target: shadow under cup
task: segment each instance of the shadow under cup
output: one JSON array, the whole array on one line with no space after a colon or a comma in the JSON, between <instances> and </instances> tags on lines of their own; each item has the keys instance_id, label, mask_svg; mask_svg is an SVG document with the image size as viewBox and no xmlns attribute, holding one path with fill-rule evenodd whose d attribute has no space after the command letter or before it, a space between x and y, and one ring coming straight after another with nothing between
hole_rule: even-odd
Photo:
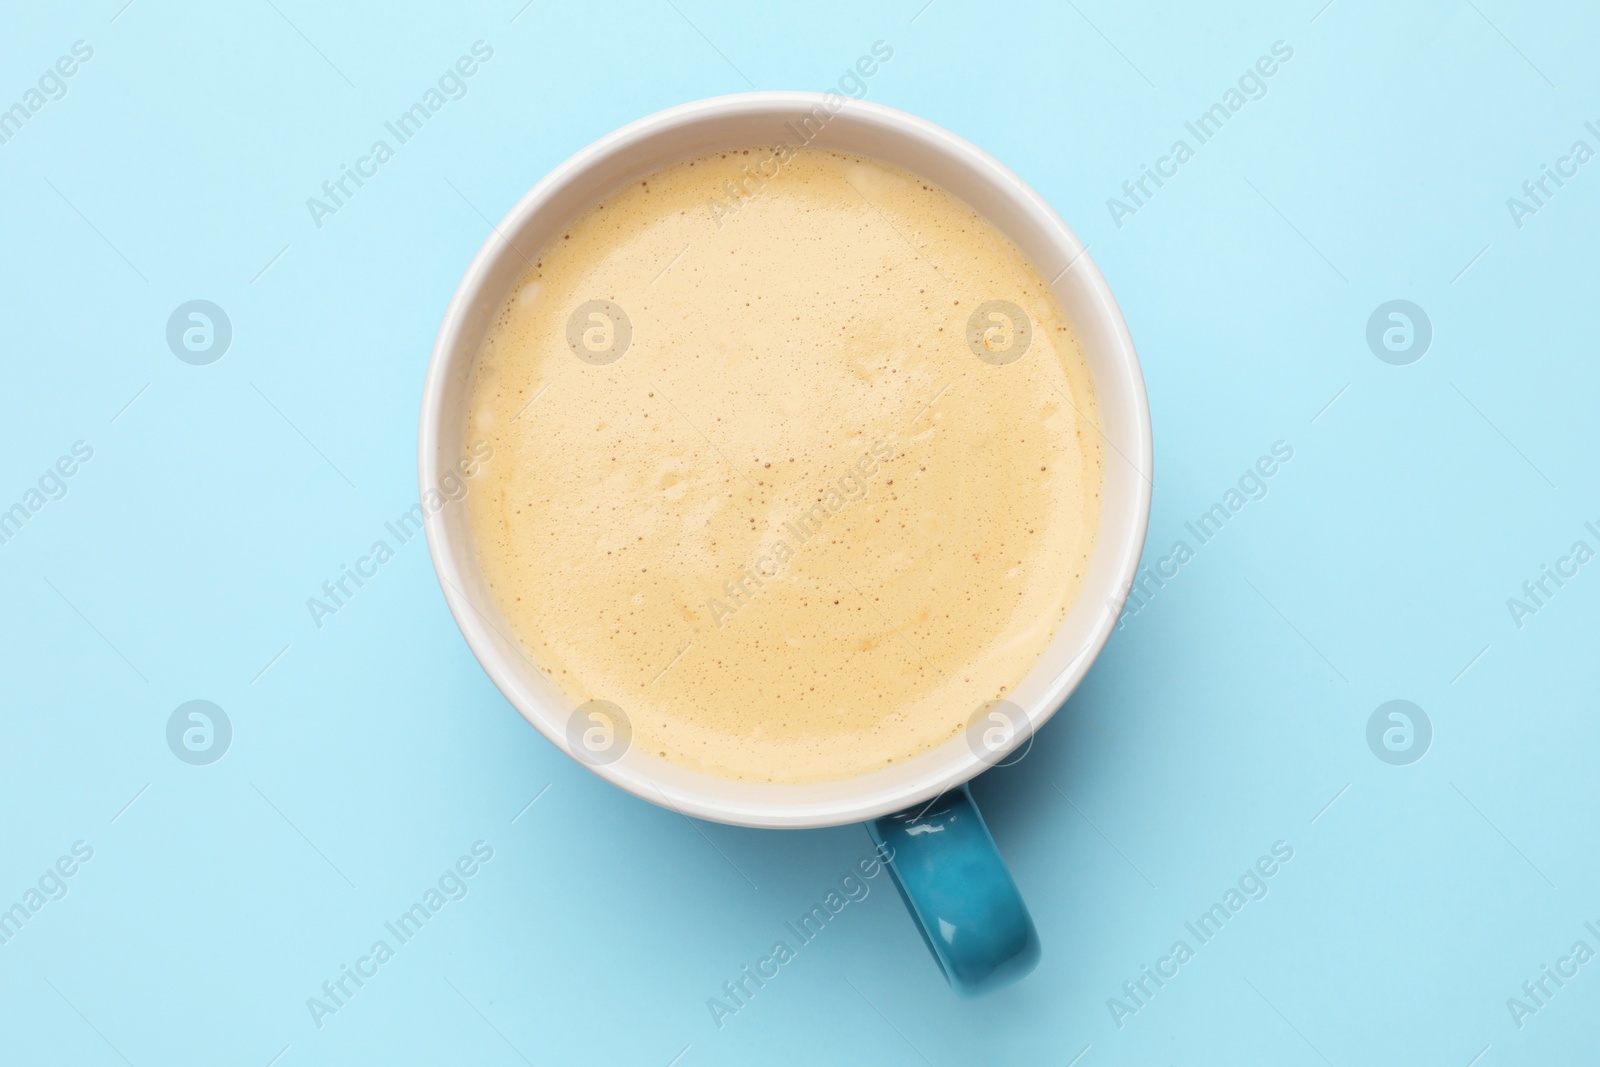
<instances>
[{"instance_id":1,"label":"shadow under cup","mask_svg":"<svg viewBox=\"0 0 1600 1067\"><path fill-rule=\"evenodd\" d=\"M1037 938L1013 886L963 783L1023 746L1079 683L1111 632L1137 567L1148 520L1152 450L1147 401L1133 343L1110 291L1080 242L1042 199L1000 163L950 132L903 112L830 94L767 92L709 99L652 115L604 137L557 167L513 207L480 249L454 294L436 340L425 383L419 437L419 477L424 496L454 478L464 447L470 372L482 339L529 263L524 257L555 239L567 224L620 186L674 162L726 149L801 143L873 157L931 180L973 207L1013 241L1049 282L1074 326L1094 379L1105 449L1100 525L1080 594L1037 664L1009 694L1012 709L1000 737L979 746L965 733L920 756L853 778L807 785L743 783L695 772L632 745L612 762L579 761L608 781L646 800L698 818L752 827L807 828L867 821L881 848L895 854L889 865L939 964L958 992L980 992L1026 973L1038 956ZM536 729L571 756L572 702L533 668L510 635L474 556L464 507L424 508L430 552L447 602L471 649L502 693Z\"/></svg>"}]
</instances>

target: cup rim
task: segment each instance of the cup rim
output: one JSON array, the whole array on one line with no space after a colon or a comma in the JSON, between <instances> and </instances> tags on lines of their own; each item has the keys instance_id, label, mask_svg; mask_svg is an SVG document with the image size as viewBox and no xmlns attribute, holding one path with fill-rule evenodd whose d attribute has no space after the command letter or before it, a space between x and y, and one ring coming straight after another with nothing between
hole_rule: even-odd
<instances>
[{"instance_id":1,"label":"cup rim","mask_svg":"<svg viewBox=\"0 0 1600 1067\"><path fill-rule=\"evenodd\" d=\"M574 757L552 715L541 715L518 681L519 670L496 648L482 611L462 591L469 582L458 556L473 550L449 534L442 509L423 508L423 520L430 556L447 604L471 651L505 698L542 735L576 763L635 796L686 815L734 825L773 828L815 828L859 822L915 806L973 778L1010 754L1060 709L1088 671L1109 638L1138 567L1149 523L1153 445L1148 399L1135 347L1117 302L1082 242L1042 197L1003 164L977 146L926 119L887 106L828 93L800 91L761 91L706 98L671 107L628 123L584 147L553 168L518 200L486 237L456 287L437 331L424 382L418 432L418 479L423 499L440 481L443 468L440 444L448 375L456 361L476 359L477 352L464 350L461 337L469 312L501 258L519 254L503 235L519 231L522 221L601 162L664 133L733 117L770 114L779 118L825 106L831 114L887 128L983 171L984 180L1038 223L1046 239L1071 254L1057 281L1070 269L1109 334L1116 364L1127 377L1131 425L1124 428L1122 454L1140 476L1129 524L1121 531L1096 530L1097 541L1113 534L1115 595L1097 615L1081 650L1028 708L1028 730L1018 730L1008 746L985 757L964 749L944 766L897 786L788 809L733 803L704 791L662 786L623 761L598 766ZM825 784L841 788L867 776L856 775Z\"/></svg>"}]
</instances>

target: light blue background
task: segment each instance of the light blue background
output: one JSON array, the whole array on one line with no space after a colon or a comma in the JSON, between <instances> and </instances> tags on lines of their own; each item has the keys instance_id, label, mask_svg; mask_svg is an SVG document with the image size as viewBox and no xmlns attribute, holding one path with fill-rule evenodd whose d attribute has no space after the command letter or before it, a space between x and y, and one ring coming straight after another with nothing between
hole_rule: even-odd
<instances>
[{"instance_id":1,"label":"light blue background","mask_svg":"<svg viewBox=\"0 0 1600 1067\"><path fill-rule=\"evenodd\" d=\"M13 903L78 839L95 855L0 953L0 1062L93 1064L622 1063L1484 1064L1592 1062L1600 1039L1600 963L1590 963L1519 1030L1505 1003L1600 921L1594 648L1600 567L1587 567L1519 630L1505 603L1597 521L1593 287L1600 163L1591 163L1519 230L1505 203L1600 118L1599 17L1580 5L1344 0L1134 11L1117 4L879 3L484 3L420 6L109 1L7 6L0 42L0 106L9 106L77 39L95 55L1 151L0 507L10 506L78 439L95 457L1 551L0 907ZM1121 631L1024 761L978 780L974 790L1040 926L1045 961L1023 985L977 1003L952 999L884 878L719 1030L705 1005L870 849L862 827L781 834L693 823L606 786L545 743L490 686L454 627L418 539L319 631L304 603L414 501L417 399L432 336L458 276L497 218L552 165L614 127L670 104L750 88L826 88L878 39L894 47L868 96L950 127L1017 169L1091 245L1138 342L1151 398L1157 454L1150 562L1279 439L1294 460ZM480 38L495 57L343 210L316 229L304 203ZM495 858L320 1030L305 1003L479 839ZM1115 226L1105 203L1280 39L1295 56L1139 213ZM1120 1030L1106 1004L1278 840L1295 859ZM1434 724L1432 750L1410 767L1380 763L1364 740L1368 715L1391 697L1416 701ZM1422 305L1436 336L1420 363L1390 367L1366 347L1367 316L1391 297ZM187 366L165 346L168 314L194 297L225 307L235 338L220 363ZM222 705L236 734L220 763L189 767L166 747L168 714L194 697Z\"/></svg>"}]
</instances>

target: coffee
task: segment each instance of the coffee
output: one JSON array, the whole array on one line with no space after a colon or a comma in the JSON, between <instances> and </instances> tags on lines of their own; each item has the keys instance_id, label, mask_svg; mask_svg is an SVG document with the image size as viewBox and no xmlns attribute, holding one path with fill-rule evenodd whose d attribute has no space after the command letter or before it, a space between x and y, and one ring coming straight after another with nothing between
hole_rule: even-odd
<instances>
[{"instance_id":1,"label":"coffee","mask_svg":"<svg viewBox=\"0 0 1600 1067\"><path fill-rule=\"evenodd\" d=\"M1093 381L1065 313L1037 270L994 226L935 184L878 161L822 149L782 147L723 152L672 165L612 193L538 252L487 334L473 370L467 436L490 441L497 459L469 498L469 530L496 605L526 655L574 704L604 699L627 714L635 747L709 774L758 782L805 783L845 778L903 761L961 733L977 708L1008 693L1036 661L1074 600L1094 541L1103 471Z\"/></svg>"}]
</instances>

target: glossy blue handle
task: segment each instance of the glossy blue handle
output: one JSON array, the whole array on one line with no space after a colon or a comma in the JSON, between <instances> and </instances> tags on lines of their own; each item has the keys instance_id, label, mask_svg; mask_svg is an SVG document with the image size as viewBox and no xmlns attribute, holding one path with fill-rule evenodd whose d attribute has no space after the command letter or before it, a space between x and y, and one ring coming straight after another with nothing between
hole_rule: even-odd
<instances>
[{"instance_id":1,"label":"glossy blue handle","mask_svg":"<svg viewBox=\"0 0 1600 1067\"><path fill-rule=\"evenodd\" d=\"M965 784L924 806L875 819L866 824L870 834L888 860L889 870L925 941L952 988L961 996L979 996L1008 985L1033 971L1042 953L1033 921Z\"/></svg>"}]
</instances>

